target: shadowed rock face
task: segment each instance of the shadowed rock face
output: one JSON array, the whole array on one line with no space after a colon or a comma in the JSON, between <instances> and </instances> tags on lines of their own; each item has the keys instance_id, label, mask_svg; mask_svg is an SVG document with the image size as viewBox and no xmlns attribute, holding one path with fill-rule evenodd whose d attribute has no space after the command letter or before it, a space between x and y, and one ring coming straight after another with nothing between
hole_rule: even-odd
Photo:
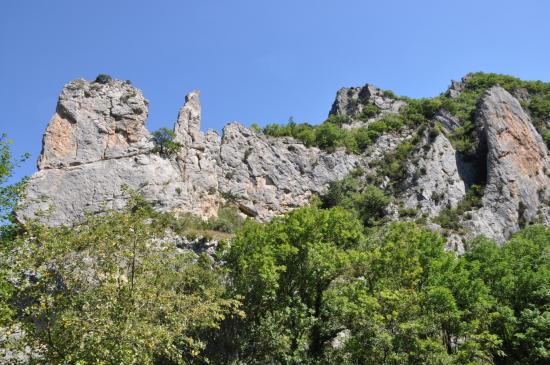
<instances>
[{"instance_id":1,"label":"shadowed rock face","mask_svg":"<svg viewBox=\"0 0 550 365\"><path fill-rule=\"evenodd\" d=\"M512 233L518 230L521 221L531 221L542 207L541 203L549 197L550 178L550 162L546 146L518 101L503 88L496 86L488 90L482 98L479 108L480 117L483 123L488 145L487 166L487 184L483 201L484 206L472 219L472 227L474 231L478 231L502 241Z\"/></svg>"},{"instance_id":2,"label":"shadowed rock face","mask_svg":"<svg viewBox=\"0 0 550 365\"><path fill-rule=\"evenodd\" d=\"M221 136L215 131L200 132L201 110L199 91L193 91L187 95L174 125L175 140L183 146L175 156L165 157L153 153L154 143L145 125L149 105L141 92L126 82L111 80L100 82L77 80L66 85L44 136L42 153L38 163L39 171L30 178L26 198L17 211L18 220L25 221L52 207L53 213L39 219L50 225L66 224L80 220L85 212L97 213L109 208L120 209L127 203L122 187L126 186L139 192L158 209L209 217L216 216L220 206L226 203L236 204L243 214L263 221L309 203L312 196L324 192L329 182L344 178L353 168L360 167L369 173L375 173L374 163L412 137L409 128L383 135L361 155L348 154L343 148L332 153L309 147L290 137L275 138L264 135L235 122L226 125ZM487 152L487 181L482 207L472 212L464 223L468 230L465 235L471 237L480 234L502 241L520 228L521 223L536 220L550 224L548 208L544 203L550 198L550 161L546 147L517 100L502 88L493 86L480 100L478 111ZM459 125L458 119L440 112L436 117L445 132L433 137L425 130L418 146L410 156L405 178L394 193L394 202L388 209L389 215L398 218L398 207L418 209L430 222L444 209L457 206L483 167L461 159L446 135ZM371 85L360 88L349 88L338 91L331 113L356 117L365 103L373 103L384 113L396 113L405 104ZM462 237L454 237L449 245L460 251ZM387 186L388 177L383 177L381 187ZM459 84L454 86L456 94L460 92Z\"/></svg>"}]
</instances>

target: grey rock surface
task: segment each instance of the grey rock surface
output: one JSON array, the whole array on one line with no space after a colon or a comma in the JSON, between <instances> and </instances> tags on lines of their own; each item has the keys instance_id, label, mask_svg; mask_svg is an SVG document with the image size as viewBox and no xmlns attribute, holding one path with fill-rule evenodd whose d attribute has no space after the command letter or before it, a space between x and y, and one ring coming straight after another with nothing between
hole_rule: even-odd
<instances>
[{"instance_id":1,"label":"grey rock surface","mask_svg":"<svg viewBox=\"0 0 550 365\"><path fill-rule=\"evenodd\" d=\"M384 91L371 84L366 84L365 86L361 87L342 88L337 92L335 100L330 111L329 115L348 116L353 118L361 113L365 104L371 103L377 106L381 112L390 112L397 113L402 107L406 105L405 101L397 99L390 95L384 93Z\"/></svg>"},{"instance_id":2,"label":"grey rock surface","mask_svg":"<svg viewBox=\"0 0 550 365\"><path fill-rule=\"evenodd\" d=\"M112 159L137 154L149 148L147 141L150 133L144 128L148 112L148 102L144 98L140 90L131 86L128 82L113 80L106 83L90 82L83 80L75 80L65 86L59 98L56 110L48 126L44 136L43 149L38 164L39 169L57 168L83 164L108 159Z\"/></svg>"},{"instance_id":3,"label":"grey rock surface","mask_svg":"<svg viewBox=\"0 0 550 365\"><path fill-rule=\"evenodd\" d=\"M215 131L202 132L200 96L198 90L188 94L174 124L175 140L181 144L181 150L169 157L154 153L153 139L145 127L148 105L141 92L126 82L114 80L99 82L76 80L66 85L44 136L38 171L29 180L25 199L16 212L19 221L38 218L51 225L67 224L80 220L86 212L98 213L110 208L119 209L127 203L124 185L139 192L159 210L193 214L206 218L216 216L220 206L229 203L237 205L242 214L263 221L309 203L312 196L323 193L330 182L344 178L352 169L360 168L373 177L385 155L393 151L402 143L413 138L414 130L408 127L381 136L360 155L348 154L343 147L331 153L304 144L290 137L270 137L235 122L227 124L220 135ZM483 207L462 218L470 237L480 234L502 241L526 222L549 223L550 161L546 147L518 100L500 87L492 87L482 98L478 106L480 143L486 144L487 175ZM480 161L485 159L484 155L473 161L466 160L456 151L448 137L460 124L458 118L440 110L432 121L443 132L436 135L424 130L418 145L408 157L405 179L398 184L388 211L392 219L399 219L399 208L413 208L428 219L428 227L445 232L434 220L444 209L456 207L464 197L469 186L479 182ZM381 113L397 113L406 103L371 85L339 90L330 115L345 115L351 118L350 129L364 104L376 104ZM462 250L462 233L445 231L448 235L448 246L457 252ZM375 181L382 189L394 189L389 177L377 175ZM463 91L463 83L453 83L450 89L457 95ZM52 208L52 214L40 215Z\"/></svg>"},{"instance_id":4,"label":"grey rock surface","mask_svg":"<svg viewBox=\"0 0 550 365\"><path fill-rule=\"evenodd\" d=\"M446 130L451 131L455 130L456 128L460 127L460 122L457 117L456 117L452 115L448 112L442 109L443 110L438 111L435 117L436 120L441 123L441 124Z\"/></svg>"},{"instance_id":5,"label":"grey rock surface","mask_svg":"<svg viewBox=\"0 0 550 365\"><path fill-rule=\"evenodd\" d=\"M483 200L483 208L476 212L469 223L473 232L484 234L499 241L503 241L512 233L518 230L523 222L533 221L542 208L542 204L550 195L550 161L545 144L518 101L503 88L496 86L488 90L482 98L479 110L486 134L488 147L487 164L487 183Z\"/></svg>"},{"instance_id":6,"label":"grey rock surface","mask_svg":"<svg viewBox=\"0 0 550 365\"><path fill-rule=\"evenodd\" d=\"M111 80L101 83L76 80L66 85L61 94L56 111L46 130L43 142L43 150L38 163L39 171L30 178L26 193L26 199L17 210L17 217L22 221L38 217L52 226L78 221L87 212L96 213L111 209L119 209L126 204L125 186L139 192L160 210L169 210L178 213L192 213L205 218L216 216L218 208L225 203L237 203L243 214L264 220L308 203L313 194L321 193L330 181L342 178L361 161L359 156L347 154L343 149L330 153L307 147L292 138L277 139L262 135L237 123L230 123L225 127L221 139L217 132L210 130L205 133L200 132L201 109L198 91L187 94L184 106L180 109L174 128L175 140L183 146L176 155L168 157L153 153L154 146L150 134L145 127L148 105L141 92L126 82Z\"/></svg>"},{"instance_id":7,"label":"grey rock surface","mask_svg":"<svg viewBox=\"0 0 550 365\"><path fill-rule=\"evenodd\" d=\"M456 98L463 92L464 88L463 84L464 80L463 78L462 82L454 80L451 81L451 85L448 90L449 96L452 98Z\"/></svg>"},{"instance_id":8,"label":"grey rock surface","mask_svg":"<svg viewBox=\"0 0 550 365\"><path fill-rule=\"evenodd\" d=\"M330 181L341 179L350 171L359 165L361 156L347 154L343 148L331 153L327 153L316 148L305 147L301 142L289 137L279 138L266 137L237 123L231 123L224 127L220 153L221 172L219 176L220 190L223 196L232 201L237 202L241 210L247 215L263 220L308 203L313 194L321 193Z\"/></svg>"},{"instance_id":9,"label":"grey rock surface","mask_svg":"<svg viewBox=\"0 0 550 365\"><path fill-rule=\"evenodd\" d=\"M407 177L402 187L405 199L405 207L416 209L430 217L434 217L440 213L442 209L448 206L454 208L465 197L466 185L459 174L457 162L457 154L450 141L441 132L432 141L429 134L425 133L421 142L422 146L411 160L418 162L408 165Z\"/></svg>"}]
</instances>

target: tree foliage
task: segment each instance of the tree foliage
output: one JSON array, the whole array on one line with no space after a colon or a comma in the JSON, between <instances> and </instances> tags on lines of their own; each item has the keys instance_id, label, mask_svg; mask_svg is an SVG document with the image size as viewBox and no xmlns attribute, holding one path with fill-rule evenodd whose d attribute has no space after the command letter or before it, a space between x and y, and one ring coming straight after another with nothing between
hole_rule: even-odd
<instances>
[{"instance_id":1,"label":"tree foliage","mask_svg":"<svg viewBox=\"0 0 550 365\"><path fill-rule=\"evenodd\" d=\"M183 147L182 144L174 140L175 136L174 132L166 128L160 128L159 130L152 132L153 140L155 144L154 152L166 157L170 157L177 153Z\"/></svg>"},{"instance_id":2,"label":"tree foliage","mask_svg":"<svg viewBox=\"0 0 550 365\"><path fill-rule=\"evenodd\" d=\"M184 364L198 358L205 345L198 333L215 327L227 315L236 313L238 302L227 298L219 274L211 265L210 261L190 254L179 252L172 241L165 239L165 227L157 222L156 216L142 200L135 196L126 210L88 218L80 226L49 228L34 223L27 226L27 231L20 239L20 244L11 253L9 260L13 262L9 276L16 281L18 292L14 300L22 304L17 318L25 334L22 344L36 350L36 363L74 364L150 364L159 363Z\"/></svg>"},{"instance_id":3,"label":"tree foliage","mask_svg":"<svg viewBox=\"0 0 550 365\"><path fill-rule=\"evenodd\" d=\"M498 364L544 364L550 362L550 228L541 226L531 226L516 234L505 244L501 247L486 239L479 239L473 242L471 250L464 257L472 273L486 284L498 305L499 319L492 324L492 331L503 341L502 352L497 355Z\"/></svg>"},{"instance_id":4,"label":"tree foliage","mask_svg":"<svg viewBox=\"0 0 550 365\"><path fill-rule=\"evenodd\" d=\"M444 251L444 239L436 234L405 223L391 224L364 236L361 222L340 206L326 210L312 207L300 209L264 225L249 221L235 238L226 257L232 290L243 298L243 309L247 317L226 321L209 349L217 354L216 363L262 364L267 363L344 364L370 363L383 364L491 364L501 350L502 340L493 330L493 326L500 320L502 313L484 280L470 271L469 262Z\"/></svg>"},{"instance_id":5,"label":"tree foliage","mask_svg":"<svg viewBox=\"0 0 550 365\"><path fill-rule=\"evenodd\" d=\"M4 252L12 246L18 229L13 216L13 212L18 200L22 193L26 180L24 179L17 183L11 184L9 182L15 167L29 157L28 153L18 159L14 158L10 147L12 143L5 133L0 135L0 330L10 322L14 312L13 306L9 304L9 299L14 291L12 283L8 280L7 273L9 266L2 258Z\"/></svg>"},{"instance_id":6,"label":"tree foliage","mask_svg":"<svg viewBox=\"0 0 550 365\"><path fill-rule=\"evenodd\" d=\"M384 218L386 215L386 208L391 199L379 188L373 185L368 184L361 179L362 170L355 170L343 179L338 181L330 182L327 191L321 197L322 206L326 208L331 208L339 205L349 211L353 212L355 216L361 220L365 227L370 227L379 225L384 222Z\"/></svg>"},{"instance_id":7,"label":"tree foliage","mask_svg":"<svg viewBox=\"0 0 550 365\"><path fill-rule=\"evenodd\" d=\"M12 214L14 208L22 193L26 180L24 179L17 183L9 184L9 179L12 177L13 169L26 160L29 156L29 154L25 154L19 158L14 158L10 148L12 141L8 139L6 134L1 134L0 137L0 238L4 235L9 233L8 230L14 227L8 223L14 223Z\"/></svg>"}]
</instances>

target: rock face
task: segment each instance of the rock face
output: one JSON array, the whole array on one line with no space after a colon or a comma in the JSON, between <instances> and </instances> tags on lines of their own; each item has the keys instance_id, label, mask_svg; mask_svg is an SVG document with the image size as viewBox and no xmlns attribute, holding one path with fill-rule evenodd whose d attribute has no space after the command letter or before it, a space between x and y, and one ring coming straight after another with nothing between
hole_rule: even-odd
<instances>
[{"instance_id":1,"label":"rock face","mask_svg":"<svg viewBox=\"0 0 550 365\"><path fill-rule=\"evenodd\" d=\"M343 178L358 166L382 188L392 192L393 201L387 214L398 220L400 207L417 212L415 218L424 217L430 227L446 232L438 224L437 216L446 209L453 209L464 199L470 186L486 175L482 208L474 207L460 220L467 233L448 232L448 246L460 252L462 238L483 234L501 242L527 222L550 223L548 202L550 198L550 160L546 146L517 99L502 88L495 85L484 94L477 106L479 137L487 156L480 155L472 162L455 150L448 135L461 126L459 119L440 109L430 122L432 130L413 130L411 126L382 135L360 155L348 154L343 148L329 153L289 137L270 137L235 122L227 124L220 135L215 131L200 132L201 110L199 91L193 91L187 95L174 125L174 139L183 146L175 155L165 157L155 153L153 138L145 127L148 105L141 92L126 82L99 78L94 82L76 80L66 85L44 136L42 153L38 163L39 171L29 179L26 198L17 211L17 218L22 221L38 217L49 225L67 224L80 220L85 212L98 213L110 208L119 209L127 203L124 185L139 192L158 209L198 215L205 218L215 216L223 204L235 204L243 214L263 221L309 203L312 196L324 192L329 182ZM371 85L339 90L330 114L351 117L346 129L354 128L354 123L370 123L357 118L366 105L376 105L380 119L384 113L397 113L407 103ZM377 166L402 143L414 140L417 145L407 157L404 179L393 185L388 176L377 176ZM450 98L464 92L462 83L452 83ZM43 215L51 208L53 213Z\"/></svg>"},{"instance_id":2,"label":"rock face","mask_svg":"<svg viewBox=\"0 0 550 365\"><path fill-rule=\"evenodd\" d=\"M312 195L322 192L328 182L342 178L359 163L360 157L347 154L343 149L330 154L315 148L308 148L292 138L277 139L261 135L237 123L230 123L225 127L221 139L217 132L210 130L205 133L200 132L201 110L198 91L194 91L188 94L174 126L175 140L183 145L175 156L163 157L153 152L154 142L145 127L148 105L141 92L126 82L111 80L96 82L77 80L65 86L59 99L56 111L47 128L43 141L43 150L38 163L39 171L30 178L25 199L16 214L23 221L40 216L42 220L51 225L66 224L80 220L85 212L97 213L109 208L120 209L126 202L123 186L128 187L139 192L159 209L199 215L206 218L217 215L218 207L226 203L236 203L244 214L265 220L294 208L308 203Z\"/></svg>"},{"instance_id":3,"label":"rock face","mask_svg":"<svg viewBox=\"0 0 550 365\"><path fill-rule=\"evenodd\" d=\"M147 148L144 144L149 134L145 127L148 109L148 102L144 98L140 90L133 87L127 82L112 80L104 84L97 82L88 83L83 80L76 80L65 86L59 98L57 109L50 122L44 136L43 149L38 164L39 169L57 168L84 164L106 159L112 159L136 154Z\"/></svg>"},{"instance_id":4,"label":"rock face","mask_svg":"<svg viewBox=\"0 0 550 365\"><path fill-rule=\"evenodd\" d=\"M241 210L248 215L264 220L282 212L307 204L313 194L321 193L329 182L343 178L346 174L360 163L360 156L347 154L343 149L331 154L323 152L316 148L308 148L292 138L267 138L237 123L230 123L224 129L220 152L220 163L221 173L219 177L220 191L227 198L238 203Z\"/></svg>"},{"instance_id":5,"label":"rock face","mask_svg":"<svg viewBox=\"0 0 550 365\"><path fill-rule=\"evenodd\" d=\"M518 101L503 88L496 86L488 90L482 98L479 110L487 138L488 149L487 164L487 184L483 200L484 206L473 218L471 224L474 231L481 232L500 241L504 240L509 234L518 230L521 222L532 221L540 210L545 209L541 205L550 195L550 161L546 146Z\"/></svg>"},{"instance_id":6,"label":"rock face","mask_svg":"<svg viewBox=\"0 0 550 365\"><path fill-rule=\"evenodd\" d=\"M397 113L402 106L407 105L404 101L396 99L373 85L368 84L362 87L343 88L338 91L330 112L330 115L348 116L355 116L360 114L365 104L370 103L374 104L383 112L392 112Z\"/></svg>"},{"instance_id":7,"label":"rock face","mask_svg":"<svg viewBox=\"0 0 550 365\"><path fill-rule=\"evenodd\" d=\"M426 132L422 141L422 147L419 151L416 164L409 164L407 178L402 189L405 193L405 208L416 208L430 217L434 217L440 213L442 209L448 206L454 208L464 197L466 190L466 184L459 174L457 160L457 154L450 141L443 134L439 134L432 140Z\"/></svg>"}]
</instances>

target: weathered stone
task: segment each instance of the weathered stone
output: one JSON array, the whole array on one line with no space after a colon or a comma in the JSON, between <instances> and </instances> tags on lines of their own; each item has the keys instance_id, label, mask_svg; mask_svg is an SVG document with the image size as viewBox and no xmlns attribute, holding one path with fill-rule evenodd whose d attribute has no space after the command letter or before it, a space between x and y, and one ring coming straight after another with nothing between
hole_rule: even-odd
<instances>
[{"instance_id":1,"label":"weathered stone","mask_svg":"<svg viewBox=\"0 0 550 365\"><path fill-rule=\"evenodd\" d=\"M140 92L128 83L107 78L97 82L77 80L66 85L60 97L57 109L45 133L38 171L30 178L26 198L16 213L21 221L36 217L51 206L55 212L40 219L53 226L78 221L86 212L97 213L109 208L119 209L127 203L123 185L141 193L160 210L195 214L205 218L216 216L220 206L227 203L237 206L242 214L263 221L309 203L312 196L324 192L329 182L344 178L351 170L359 167L369 174L376 174L382 160L402 143L413 138L415 131L412 127L383 134L360 155L348 154L343 147L331 153L304 144L291 137L272 138L235 122L225 125L221 138L216 131L200 132L201 111L199 91L189 92L174 124L175 140L183 145L181 150L168 158L153 153L154 144L145 126L147 103ZM393 201L388 210L392 219L399 219L399 208L415 208L428 219L428 227L444 232L435 218L445 208L458 206L470 184L484 182L485 163L480 163L487 150L487 177L483 207L459 219L469 228L468 237L481 233L501 242L527 221L550 223L549 207L545 205L550 196L550 162L546 147L517 100L502 88L493 86L483 97L478 107L480 142L479 157L469 161L456 151L447 136L462 124L457 118L441 110L433 119L441 124L442 133L435 135L425 130L419 144L409 156L405 180L393 185L389 177L379 176L374 180L380 187L393 191ZM350 128L363 121L355 119L366 103L376 104L381 111L380 115L398 112L405 103L370 85L364 87L340 89L330 114L351 116ZM456 251L462 251L463 232L446 232L448 239L448 247ZM451 90L463 92L463 83L453 83Z\"/></svg>"},{"instance_id":2,"label":"weathered stone","mask_svg":"<svg viewBox=\"0 0 550 365\"><path fill-rule=\"evenodd\" d=\"M532 124L529 117L523 110L519 102L500 86L495 86L488 90L483 97L479 109L480 116L486 132L488 148L487 163L487 184L483 201L483 208L476 212L469 223L473 232L484 234L499 241L503 241L512 233L518 230L523 222L528 222L534 219L543 201L550 196L550 180L548 175L550 171L550 161L546 147L542 139Z\"/></svg>"},{"instance_id":3,"label":"weathered stone","mask_svg":"<svg viewBox=\"0 0 550 365\"><path fill-rule=\"evenodd\" d=\"M70 223L82 218L85 212L97 213L109 208L118 209L125 205L127 199L121 187L126 186L141 193L159 209L199 215L205 218L216 216L219 206L228 202L236 204L244 214L264 220L308 203L312 195L322 192L330 181L342 178L359 163L361 157L347 154L343 149L330 154L315 148L307 148L302 143L291 138L278 139L264 136L237 123L230 123L224 129L222 138L214 131L209 130L205 135L200 130L201 110L198 90L188 94L184 105L180 110L174 128L175 140L183 145L175 156L167 158L154 154L150 135L144 126L147 113L147 103L139 90L124 82L106 79L103 83L78 80L67 84L59 99L58 108L45 134L38 172L32 176L28 184L26 201L19 207L17 215L20 220L34 218L51 207L55 210L41 219L51 225Z\"/></svg>"},{"instance_id":4,"label":"weathered stone","mask_svg":"<svg viewBox=\"0 0 550 365\"><path fill-rule=\"evenodd\" d=\"M448 112L442 109L440 110L439 110L435 116L435 119L441 123L441 125L449 131L452 131L459 127L460 127L460 122L458 118L452 115Z\"/></svg>"},{"instance_id":5,"label":"weathered stone","mask_svg":"<svg viewBox=\"0 0 550 365\"><path fill-rule=\"evenodd\" d=\"M343 88L338 91L330 112L329 115L348 116L353 118L361 114L365 104L371 103L377 106L381 112L391 112L395 113L399 112L400 108L407 104L405 101L395 99L391 96L387 95L381 90L373 85L367 84L363 87L359 87Z\"/></svg>"},{"instance_id":6,"label":"weathered stone","mask_svg":"<svg viewBox=\"0 0 550 365\"><path fill-rule=\"evenodd\" d=\"M463 92L464 88L463 83L465 80L463 77L462 82L461 82L454 80L451 81L451 85L448 90L449 96L452 98L456 98Z\"/></svg>"},{"instance_id":7,"label":"weathered stone","mask_svg":"<svg viewBox=\"0 0 550 365\"><path fill-rule=\"evenodd\" d=\"M47 212L52 206L53 212L41 219L51 225L58 225L77 221L82 218L85 212L97 213L109 208L120 209L126 204L126 196L121 189L126 186L143 194L145 198L153 202L160 210L167 210L182 205L188 200L176 192L183 187L178 170L173 167L170 162L154 154L141 154L136 156L98 161L91 163L57 169L43 169L36 173L30 178L26 192L26 200L18 210L18 217L24 220L35 217L40 211Z\"/></svg>"},{"instance_id":8,"label":"weathered stone","mask_svg":"<svg viewBox=\"0 0 550 365\"><path fill-rule=\"evenodd\" d=\"M49 124L44 136L43 149L38 164L39 169L57 168L71 166L137 154L150 147L147 142L149 134L145 127L145 122L148 112L148 104L141 92L126 82L115 80L109 81L103 84L81 80L75 80L65 86L59 99L56 111Z\"/></svg>"},{"instance_id":9,"label":"weathered stone","mask_svg":"<svg viewBox=\"0 0 550 365\"><path fill-rule=\"evenodd\" d=\"M423 148L419 148L417 153L410 159L417 162L408 165L408 176L405 181L402 188L405 198L405 207L417 209L429 217L437 216L443 208L449 207L454 208L464 197L466 188L465 183L461 178L458 169L456 152L449 140L441 132L432 141L429 134L425 133L421 142Z\"/></svg>"},{"instance_id":10,"label":"weathered stone","mask_svg":"<svg viewBox=\"0 0 550 365\"><path fill-rule=\"evenodd\" d=\"M175 140L187 146L191 146L194 143L200 143L201 135L200 130L201 114L200 95L199 91L195 90L188 94L185 99L185 103L180 110L178 116L174 129L175 136Z\"/></svg>"},{"instance_id":11,"label":"weathered stone","mask_svg":"<svg viewBox=\"0 0 550 365\"><path fill-rule=\"evenodd\" d=\"M290 137L278 138L267 137L237 123L231 123L224 127L220 153L221 171L219 176L220 192L230 201L237 202L241 210L246 214L264 220L308 203L312 195L322 192L330 181L341 179L360 162L360 156L347 154L342 148L333 153L327 153L316 148L307 148L300 142Z\"/></svg>"}]
</instances>

